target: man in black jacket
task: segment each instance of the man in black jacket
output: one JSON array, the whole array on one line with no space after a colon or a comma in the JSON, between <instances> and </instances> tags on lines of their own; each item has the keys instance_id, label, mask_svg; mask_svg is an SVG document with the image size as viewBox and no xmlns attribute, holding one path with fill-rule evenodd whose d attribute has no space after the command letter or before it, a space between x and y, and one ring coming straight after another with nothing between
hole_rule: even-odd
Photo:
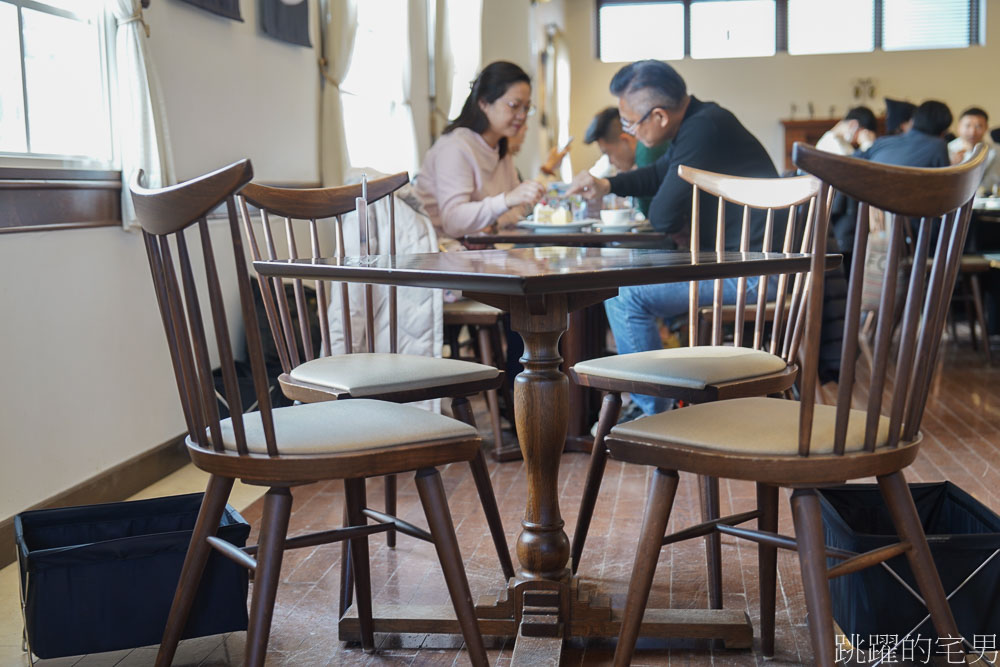
<instances>
[{"instance_id":1,"label":"man in black jacket","mask_svg":"<svg viewBox=\"0 0 1000 667\"><path fill-rule=\"evenodd\" d=\"M712 102L703 102L687 92L685 81L669 64L647 59L625 66L612 79L610 89L618 100L622 128L649 147L671 139L671 148L652 165L606 179L596 178L585 172L577 175L569 191L592 198L612 193L622 196L653 196L648 217L654 228L675 237L677 241L686 246L690 220L692 187L677 175L677 166L684 165L732 175L752 177L778 177L775 168L764 147L729 111ZM739 249L741 209L731 206L726 215L726 249ZM703 225L701 248L715 249L715 225ZM751 240L752 246L761 241L763 232L763 215L760 224L756 225Z\"/></svg>"},{"instance_id":2,"label":"man in black jacket","mask_svg":"<svg viewBox=\"0 0 1000 667\"><path fill-rule=\"evenodd\" d=\"M760 142L728 111L713 102L703 102L687 92L685 81L669 64L648 59L625 66L613 78L609 90L618 97L622 127L648 146L671 140L670 149L652 165L606 179L595 178L585 171L575 177L569 192L593 198L612 193L622 196L652 196L648 218L655 229L669 235L678 246L689 247L692 186L678 177L677 166L684 165L731 175L750 177L778 177L774 165ZM618 296L604 304L620 354L661 348L657 317L670 321L687 313L689 294L688 283L674 283L620 288ZM739 250L742 208L727 205L724 246L730 250ZM669 406L668 399L633 395L633 399L646 415L660 412ZM751 218L750 246L759 249L763 236L765 216L757 210ZM701 225L699 248L714 251L717 227L712 222ZM736 279L724 280L724 300L735 303ZM712 302L712 282L703 282L700 297L703 304ZM715 198L703 194L702 208L714 218ZM756 301L756 279L749 280L748 302ZM775 239L783 237L782 223L776 219Z\"/></svg>"}]
</instances>

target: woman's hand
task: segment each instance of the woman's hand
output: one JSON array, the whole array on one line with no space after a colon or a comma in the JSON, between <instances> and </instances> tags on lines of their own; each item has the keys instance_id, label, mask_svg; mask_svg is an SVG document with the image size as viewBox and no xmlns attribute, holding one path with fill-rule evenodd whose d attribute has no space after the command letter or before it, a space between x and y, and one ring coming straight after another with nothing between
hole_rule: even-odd
<instances>
[{"instance_id":1,"label":"woman's hand","mask_svg":"<svg viewBox=\"0 0 1000 667\"><path fill-rule=\"evenodd\" d=\"M544 186L536 181L530 180L525 180L512 190L506 193L504 200L507 207L510 208L521 205L525 205L532 207L541 199L544 194L545 190Z\"/></svg>"},{"instance_id":2,"label":"woman's hand","mask_svg":"<svg viewBox=\"0 0 1000 667\"><path fill-rule=\"evenodd\" d=\"M596 178L587 171L583 171L575 176L566 194L568 195L581 194L584 198L589 200L598 199L610 193L611 189L610 182L604 178Z\"/></svg>"}]
</instances>

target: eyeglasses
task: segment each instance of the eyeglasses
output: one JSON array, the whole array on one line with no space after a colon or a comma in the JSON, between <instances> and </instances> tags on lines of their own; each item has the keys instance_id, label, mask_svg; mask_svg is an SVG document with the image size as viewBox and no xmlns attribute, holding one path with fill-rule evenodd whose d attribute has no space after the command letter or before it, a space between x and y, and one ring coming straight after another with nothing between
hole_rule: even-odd
<instances>
[{"instance_id":1,"label":"eyeglasses","mask_svg":"<svg viewBox=\"0 0 1000 667\"><path fill-rule=\"evenodd\" d=\"M532 116L535 112L535 107L529 102L505 101L506 106L510 109L511 113L516 116L523 113L527 116Z\"/></svg>"},{"instance_id":2,"label":"eyeglasses","mask_svg":"<svg viewBox=\"0 0 1000 667\"><path fill-rule=\"evenodd\" d=\"M662 107L654 106L647 111L639 120L629 123L623 120L622 123L622 131L630 135L635 135L636 132L639 126L648 119L653 111Z\"/></svg>"}]
</instances>

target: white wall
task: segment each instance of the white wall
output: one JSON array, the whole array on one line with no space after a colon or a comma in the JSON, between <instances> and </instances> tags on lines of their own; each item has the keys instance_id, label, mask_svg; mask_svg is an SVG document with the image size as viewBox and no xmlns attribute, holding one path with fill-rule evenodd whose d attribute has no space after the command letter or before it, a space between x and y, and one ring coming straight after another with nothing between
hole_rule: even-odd
<instances>
[{"instance_id":1,"label":"white wall","mask_svg":"<svg viewBox=\"0 0 1000 667\"><path fill-rule=\"evenodd\" d=\"M0 470L0 521L171 439L186 431L140 235L112 228L2 235L0 239L0 313L0 356L6 380L0 387L0 451L5 459ZM178 178L187 179L243 157L252 158L257 179L278 182L319 182L317 117L318 111L316 1L309 0L314 49L281 43L259 33L255 1L242 1L245 24L222 19L175 0L158 0L145 14L151 29L151 48L162 83Z\"/></svg>"},{"instance_id":2,"label":"white wall","mask_svg":"<svg viewBox=\"0 0 1000 667\"><path fill-rule=\"evenodd\" d=\"M884 95L917 103L927 99L938 99L948 104L956 116L965 108L974 104L983 107L991 116L991 126L1000 125L1000 89L991 82L1000 59L1000 0L988 0L986 45L967 49L814 56L790 56L782 53L773 57L723 60L686 60L670 62L684 77L690 91L701 99L715 101L734 112L747 128L764 144L780 171L783 165L784 145L780 119L788 119L793 102L798 107L796 118L808 118L807 105L811 100L817 117L828 117L831 105L839 115L855 104L851 82L860 78L874 78L877 99L865 102L877 113L884 112ZM566 5L567 32L571 41L572 91L571 134L581 138L594 113L616 101L608 91L608 83L623 63L602 63L595 56L594 3L575 1ZM571 154L576 171L592 164L599 154L596 147L579 145Z\"/></svg>"},{"instance_id":3,"label":"white wall","mask_svg":"<svg viewBox=\"0 0 1000 667\"><path fill-rule=\"evenodd\" d=\"M6 279L0 281L0 303L6 316L0 319L0 336L6 381L0 387L0 446L5 460L0 472L0 518L5 518L174 437L185 430L159 317L152 296L152 288L141 237L115 228L3 235L0 245L0 262Z\"/></svg>"},{"instance_id":4,"label":"white wall","mask_svg":"<svg viewBox=\"0 0 1000 667\"><path fill-rule=\"evenodd\" d=\"M257 17L257 1L241 1L242 23L216 16L182 2L163 0L152 3L144 15L151 28L150 47L162 85L178 179L184 180L248 156L253 162L256 179L271 182L319 182L318 129L320 75L317 64L319 49L317 0L309 0L312 49L283 42L262 34Z\"/></svg>"}]
</instances>

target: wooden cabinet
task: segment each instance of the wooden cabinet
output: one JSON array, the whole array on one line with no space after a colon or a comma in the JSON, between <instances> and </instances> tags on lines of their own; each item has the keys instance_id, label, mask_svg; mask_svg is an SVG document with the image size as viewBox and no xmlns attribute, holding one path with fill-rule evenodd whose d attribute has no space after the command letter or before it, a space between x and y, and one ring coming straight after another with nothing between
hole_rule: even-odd
<instances>
[{"instance_id":1,"label":"wooden cabinet","mask_svg":"<svg viewBox=\"0 0 1000 667\"><path fill-rule=\"evenodd\" d=\"M795 142L800 141L814 146L825 132L830 130L841 118L825 119L788 119L780 121L784 129L784 148L785 152L784 167L785 172L795 168L792 162L792 149ZM881 137L885 132L885 116L877 116L877 125L876 134Z\"/></svg>"},{"instance_id":2,"label":"wooden cabinet","mask_svg":"<svg viewBox=\"0 0 1000 667\"><path fill-rule=\"evenodd\" d=\"M800 141L814 146L825 132L831 129L840 119L834 118L832 119L800 119L781 120L784 130L784 147L785 151L784 170L791 170L795 168L792 162L792 149L795 142Z\"/></svg>"}]
</instances>

